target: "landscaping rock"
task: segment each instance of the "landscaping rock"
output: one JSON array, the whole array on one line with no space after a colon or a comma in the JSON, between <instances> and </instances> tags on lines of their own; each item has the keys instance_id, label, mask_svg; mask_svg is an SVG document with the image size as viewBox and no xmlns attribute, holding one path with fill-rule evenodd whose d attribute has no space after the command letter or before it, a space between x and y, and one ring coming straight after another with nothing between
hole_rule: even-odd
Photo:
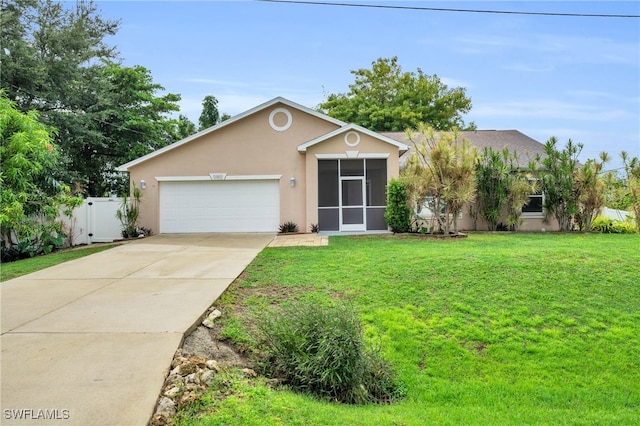
<instances>
[{"instance_id":1,"label":"landscaping rock","mask_svg":"<svg viewBox=\"0 0 640 426\"><path fill-rule=\"evenodd\" d=\"M206 367L210 370L217 372L219 372L221 371L221 367L220 366L216 360L208 360L206 363Z\"/></svg>"},{"instance_id":2,"label":"landscaping rock","mask_svg":"<svg viewBox=\"0 0 640 426\"><path fill-rule=\"evenodd\" d=\"M164 392L164 395L169 398L174 398L180 393L180 389L176 386L173 386Z\"/></svg>"},{"instance_id":3,"label":"landscaping rock","mask_svg":"<svg viewBox=\"0 0 640 426\"><path fill-rule=\"evenodd\" d=\"M207 386L211 385L213 381L215 375L214 371L210 370L205 370L200 377L200 383Z\"/></svg>"},{"instance_id":4,"label":"landscaping rock","mask_svg":"<svg viewBox=\"0 0 640 426\"><path fill-rule=\"evenodd\" d=\"M163 414L155 414L151 419L149 423L149 426L173 426L174 424L172 418Z\"/></svg>"},{"instance_id":5,"label":"landscaping rock","mask_svg":"<svg viewBox=\"0 0 640 426\"><path fill-rule=\"evenodd\" d=\"M215 309L207 316L207 317L202 323L205 327L209 328L213 328L214 326L214 321L219 318L222 314L219 310Z\"/></svg>"},{"instance_id":6,"label":"landscaping rock","mask_svg":"<svg viewBox=\"0 0 640 426\"><path fill-rule=\"evenodd\" d=\"M200 326L193 331L190 335L185 338L182 349L182 356L189 357L196 356L203 357L210 360L215 360L221 365L227 367L235 367L246 366L246 362L242 358L233 348L223 342L213 340L208 328Z\"/></svg>"},{"instance_id":7,"label":"landscaping rock","mask_svg":"<svg viewBox=\"0 0 640 426\"><path fill-rule=\"evenodd\" d=\"M241 370L243 371L242 372L245 377L252 378L257 377L257 374L253 369L245 368Z\"/></svg>"},{"instance_id":8,"label":"landscaping rock","mask_svg":"<svg viewBox=\"0 0 640 426\"><path fill-rule=\"evenodd\" d=\"M157 404L156 414L163 415L168 416L166 417L172 418L176 413L176 408L175 404L173 400L167 397L161 397Z\"/></svg>"},{"instance_id":9,"label":"landscaping rock","mask_svg":"<svg viewBox=\"0 0 640 426\"><path fill-rule=\"evenodd\" d=\"M192 392L186 392L179 398L178 402L178 406L183 407L188 405L194 402L198 399L198 395L196 393Z\"/></svg>"}]
</instances>

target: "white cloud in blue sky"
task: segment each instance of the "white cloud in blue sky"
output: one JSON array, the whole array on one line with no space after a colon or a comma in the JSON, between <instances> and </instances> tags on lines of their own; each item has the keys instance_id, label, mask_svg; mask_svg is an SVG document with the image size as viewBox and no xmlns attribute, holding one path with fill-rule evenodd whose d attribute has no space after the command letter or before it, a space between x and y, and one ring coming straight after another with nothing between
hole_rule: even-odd
<instances>
[{"instance_id":1,"label":"white cloud in blue sky","mask_svg":"<svg viewBox=\"0 0 640 426\"><path fill-rule=\"evenodd\" d=\"M345 93L354 80L351 70L368 67L379 58L397 56L404 71L422 70L427 74L436 74L448 85L466 87L474 106L466 121L475 121L479 129L517 129L542 142L555 135L563 144L570 138L585 145L583 158L592 157L605 150L615 157L622 150L640 156L640 19L533 16L419 11L238 1L160 2L99 2L103 16L122 19L121 30L109 42L117 45L125 65L141 65L151 70L154 80L170 92L182 95L181 112L197 123L203 97L213 94L219 101L220 112L235 115L279 95L314 109L329 93ZM374 4L451 8L619 14L640 15L640 1L481 2L477 1L419 2L378 1Z\"/></svg>"}]
</instances>

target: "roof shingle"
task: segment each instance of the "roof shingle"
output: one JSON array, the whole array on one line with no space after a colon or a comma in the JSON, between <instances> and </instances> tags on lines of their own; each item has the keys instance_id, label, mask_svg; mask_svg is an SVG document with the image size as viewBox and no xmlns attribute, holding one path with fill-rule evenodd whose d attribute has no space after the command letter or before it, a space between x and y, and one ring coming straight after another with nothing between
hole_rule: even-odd
<instances>
[{"instance_id":1,"label":"roof shingle","mask_svg":"<svg viewBox=\"0 0 640 426\"><path fill-rule=\"evenodd\" d=\"M515 151L518 157L521 166L525 166L530 161L535 159L536 155L545 156L543 144L517 130L478 130L474 131L459 131L459 136L467 140L473 145L477 147L480 153L486 146L500 151L507 147L511 152ZM409 146L409 150L400 158L400 167L404 166L414 149L414 142L421 143L422 134L414 133L414 141L408 140L405 132L381 132L382 135L392 138ZM436 132L434 137L438 138L439 135L448 132Z\"/></svg>"}]
</instances>

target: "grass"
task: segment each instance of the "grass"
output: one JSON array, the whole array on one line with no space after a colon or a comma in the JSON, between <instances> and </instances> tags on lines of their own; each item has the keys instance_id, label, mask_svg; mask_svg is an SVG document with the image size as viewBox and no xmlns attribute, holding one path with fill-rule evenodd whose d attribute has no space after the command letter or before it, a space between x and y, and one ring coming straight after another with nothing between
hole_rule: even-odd
<instances>
[{"instance_id":1,"label":"grass","mask_svg":"<svg viewBox=\"0 0 640 426\"><path fill-rule=\"evenodd\" d=\"M108 249L113 247L113 245L98 245L85 248L81 248L56 252L47 255L43 255L2 264L0 270L0 282L2 282L62 263L79 258Z\"/></svg>"},{"instance_id":2,"label":"grass","mask_svg":"<svg viewBox=\"0 0 640 426\"><path fill-rule=\"evenodd\" d=\"M334 297L349 298L359 311L367 339L381 346L406 392L405 399L390 405L349 406L319 401L308 396L270 388L266 379L248 379L232 370L218 376L217 384L195 405L178 413L178 425L367 425L374 424L407 425L437 424L442 425L525 425L605 425L640 424L640 238L636 235L566 234L471 234L468 238L449 241L391 237L332 237L328 247L266 248L223 296L220 302L235 339L252 350L258 350L252 337L251 316L301 297L323 303Z\"/></svg>"}]
</instances>

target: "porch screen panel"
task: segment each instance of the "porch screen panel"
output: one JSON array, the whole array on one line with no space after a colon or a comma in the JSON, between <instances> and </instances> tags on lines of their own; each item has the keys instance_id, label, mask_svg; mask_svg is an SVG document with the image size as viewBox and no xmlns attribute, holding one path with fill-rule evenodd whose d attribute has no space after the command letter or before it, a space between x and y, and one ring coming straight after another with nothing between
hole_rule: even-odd
<instances>
[{"instance_id":1,"label":"porch screen panel","mask_svg":"<svg viewBox=\"0 0 640 426\"><path fill-rule=\"evenodd\" d=\"M352 224L363 224L363 208L343 208L342 212L343 216L343 224L347 225Z\"/></svg>"},{"instance_id":2,"label":"porch screen panel","mask_svg":"<svg viewBox=\"0 0 640 426\"><path fill-rule=\"evenodd\" d=\"M386 208L382 207L368 207L366 211L367 217L367 230L377 230L375 231L383 230L387 230L387 225L385 220L384 215Z\"/></svg>"},{"instance_id":3,"label":"porch screen panel","mask_svg":"<svg viewBox=\"0 0 640 426\"><path fill-rule=\"evenodd\" d=\"M318 163L318 207L339 207L339 194L338 187L339 183L338 168L338 160L320 160Z\"/></svg>"},{"instance_id":4,"label":"porch screen panel","mask_svg":"<svg viewBox=\"0 0 640 426\"><path fill-rule=\"evenodd\" d=\"M323 231L337 231L340 229L339 220L339 185L338 160L318 160L318 221L319 229Z\"/></svg>"},{"instance_id":5,"label":"porch screen panel","mask_svg":"<svg viewBox=\"0 0 640 426\"><path fill-rule=\"evenodd\" d=\"M318 224L321 231L339 231L339 208L320 208L318 212L319 223Z\"/></svg>"},{"instance_id":6,"label":"porch screen panel","mask_svg":"<svg viewBox=\"0 0 640 426\"><path fill-rule=\"evenodd\" d=\"M367 202L366 214L367 220L367 230L387 230L387 225L384 216L386 209L386 195L387 173L387 159L366 159L366 172L367 190L366 188Z\"/></svg>"},{"instance_id":7,"label":"porch screen panel","mask_svg":"<svg viewBox=\"0 0 640 426\"><path fill-rule=\"evenodd\" d=\"M386 206L386 195L387 173L387 159L366 159L367 202L367 206L375 206L379 207Z\"/></svg>"},{"instance_id":8,"label":"porch screen panel","mask_svg":"<svg viewBox=\"0 0 640 426\"><path fill-rule=\"evenodd\" d=\"M364 176L364 160L340 160L340 176Z\"/></svg>"}]
</instances>

